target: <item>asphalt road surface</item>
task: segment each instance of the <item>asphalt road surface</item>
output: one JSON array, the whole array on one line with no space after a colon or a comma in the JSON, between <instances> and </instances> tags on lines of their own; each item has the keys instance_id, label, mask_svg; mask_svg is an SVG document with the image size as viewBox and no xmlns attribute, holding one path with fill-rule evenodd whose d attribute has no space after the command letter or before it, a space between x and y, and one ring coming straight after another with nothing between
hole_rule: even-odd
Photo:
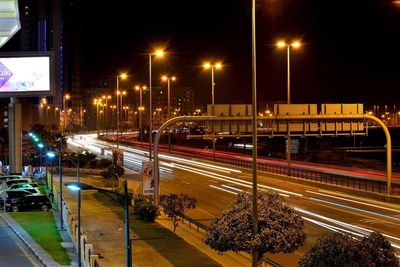
<instances>
[{"instance_id":1,"label":"asphalt road surface","mask_svg":"<svg viewBox=\"0 0 400 267\"><path fill-rule=\"evenodd\" d=\"M1 220L0 221L0 266L5 267L37 267L41 266L37 261L33 254L32 254L9 227Z\"/></svg>"},{"instance_id":2,"label":"asphalt road surface","mask_svg":"<svg viewBox=\"0 0 400 267\"><path fill-rule=\"evenodd\" d=\"M270 258L285 266L295 266L303 253L320 237L334 231L340 231L348 233L357 238L367 235L372 231L378 231L385 235L400 254L400 208L395 204L377 201L331 190L325 190L314 187L283 181L279 176L258 172L258 190L272 190L280 194L299 212L305 221L305 230L307 234L306 245L289 255L271 255ZM162 152L159 156L161 162L160 167L160 186L161 194L176 193L185 193L196 198L198 202L197 208L186 213L191 217L206 224L217 214L228 207L239 191L251 191L251 173L246 170L187 157L173 155ZM147 151L119 145L124 151L124 165L128 168L140 172L142 161L147 159ZM112 145L86 137L69 142L69 146L73 146L98 153L106 146L106 155L110 155Z\"/></svg>"}]
</instances>

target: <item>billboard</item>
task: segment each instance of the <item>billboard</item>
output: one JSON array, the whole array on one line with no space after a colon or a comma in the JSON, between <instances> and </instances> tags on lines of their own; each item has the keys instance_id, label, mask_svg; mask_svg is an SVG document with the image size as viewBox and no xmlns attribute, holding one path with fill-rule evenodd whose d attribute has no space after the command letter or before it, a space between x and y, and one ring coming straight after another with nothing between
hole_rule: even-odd
<instances>
[{"instance_id":1,"label":"billboard","mask_svg":"<svg viewBox=\"0 0 400 267\"><path fill-rule=\"evenodd\" d=\"M143 195L153 195L155 191L154 184L154 177L153 166L153 162L149 161L143 161L142 164L142 175L143 191Z\"/></svg>"},{"instance_id":2,"label":"billboard","mask_svg":"<svg viewBox=\"0 0 400 267\"><path fill-rule=\"evenodd\" d=\"M52 67L55 64L51 63L53 59L50 53L34 53L28 54L22 53L24 54L0 54L0 97L27 96L36 96L51 95L54 81Z\"/></svg>"},{"instance_id":3,"label":"billboard","mask_svg":"<svg viewBox=\"0 0 400 267\"><path fill-rule=\"evenodd\" d=\"M123 150L121 149L112 149L113 159L113 165L117 166L121 166L121 168L124 164L124 157Z\"/></svg>"}]
</instances>

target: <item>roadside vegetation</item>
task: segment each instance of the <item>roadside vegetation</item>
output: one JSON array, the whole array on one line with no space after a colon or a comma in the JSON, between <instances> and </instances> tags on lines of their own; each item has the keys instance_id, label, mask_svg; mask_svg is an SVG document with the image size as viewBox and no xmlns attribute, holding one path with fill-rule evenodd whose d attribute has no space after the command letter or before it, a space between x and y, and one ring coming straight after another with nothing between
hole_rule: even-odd
<instances>
[{"instance_id":1,"label":"roadside vegetation","mask_svg":"<svg viewBox=\"0 0 400 267\"><path fill-rule=\"evenodd\" d=\"M47 251L54 260L58 263L62 265L70 265L71 261L69 257L65 248L61 246L62 239L58 231L56 223L52 212L20 212L18 213L10 213L11 217L15 219L20 226L46 251Z\"/></svg>"}]
</instances>

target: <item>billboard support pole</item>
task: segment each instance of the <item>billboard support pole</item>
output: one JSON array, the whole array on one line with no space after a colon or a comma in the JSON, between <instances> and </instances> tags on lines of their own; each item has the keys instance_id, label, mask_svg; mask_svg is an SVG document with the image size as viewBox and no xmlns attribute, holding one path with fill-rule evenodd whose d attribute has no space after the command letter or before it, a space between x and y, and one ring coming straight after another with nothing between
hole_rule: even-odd
<instances>
[{"instance_id":1,"label":"billboard support pole","mask_svg":"<svg viewBox=\"0 0 400 267\"><path fill-rule=\"evenodd\" d=\"M10 102L8 107L9 117L9 156L10 170L10 174L22 174L22 145L21 141L22 129L22 107L18 97L10 97Z\"/></svg>"}]
</instances>

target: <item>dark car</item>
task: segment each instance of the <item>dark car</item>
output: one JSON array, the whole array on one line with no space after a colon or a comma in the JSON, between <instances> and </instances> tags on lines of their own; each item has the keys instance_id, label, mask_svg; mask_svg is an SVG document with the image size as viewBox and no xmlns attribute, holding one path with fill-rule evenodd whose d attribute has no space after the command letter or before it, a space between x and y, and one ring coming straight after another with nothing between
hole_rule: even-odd
<instances>
[{"instance_id":1,"label":"dark car","mask_svg":"<svg viewBox=\"0 0 400 267\"><path fill-rule=\"evenodd\" d=\"M14 189L12 190L8 189L0 192L5 192L7 193L7 197L5 201L6 203L6 205L12 201L12 200L21 198L22 197L32 194L32 193L26 190L20 189ZM2 198L0 198L0 207L4 207L4 202Z\"/></svg>"},{"instance_id":2,"label":"dark car","mask_svg":"<svg viewBox=\"0 0 400 267\"><path fill-rule=\"evenodd\" d=\"M11 200L9 203L6 203L6 209L9 211L15 211L13 212L22 211L39 210L46 211L50 210L52 206L50 201L48 197L45 195L36 194L32 194L20 198Z\"/></svg>"}]
</instances>

